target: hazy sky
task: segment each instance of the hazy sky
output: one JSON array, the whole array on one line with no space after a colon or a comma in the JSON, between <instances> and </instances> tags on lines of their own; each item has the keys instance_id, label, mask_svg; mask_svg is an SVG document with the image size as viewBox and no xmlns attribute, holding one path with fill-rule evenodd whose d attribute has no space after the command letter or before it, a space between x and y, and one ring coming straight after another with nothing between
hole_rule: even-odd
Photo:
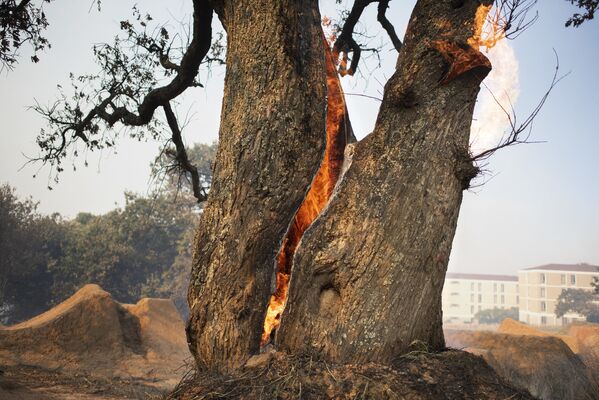
<instances>
[{"instance_id":1,"label":"hazy sky","mask_svg":"<svg viewBox=\"0 0 599 400\"><path fill-rule=\"evenodd\" d=\"M583 262L599 264L599 138L597 124L599 113L599 42L599 21L592 21L578 29L564 28L564 22L574 10L566 0L543 0L539 6L540 20L519 38L509 43L515 55L495 70L506 81L506 90L519 94L515 109L522 118L535 106L549 84L555 65L554 49L559 54L561 71L571 73L555 90L534 125L533 139L546 143L517 146L498 153L487 167L490 172L484 185L465 194L449 269L455 272L514 273L521 268L552 262L572 263ZM47 33L53 48L42 54L40 64L27 62L30 53L25 49L20 63L14 71L2 73L0 80L0 182L9 182L23 196L30 196L41 202L40 209L47 213L56 211L71 217L81 210L100 214L123 202L125 189L145 193L149 186L149 164L158 152L157 142L140 143L127 139L120 141L117 151L88 156L89 167L63 173L59 184L48 190L48 169L42 169L35 180L32 176L39 169L39 165L29 165L20 170L27 156L37 155L35 138L44 121L27 107L35 102L48 103L55 99L57 83L67 84L68 73L82 74L96 71L91 52L91 44L107 41L118 32L118 22L129 15L133 0L104 0L101 14L90 8L91 1L57 0L46 9L51 26ZM187 142L210 142L217 139L224 67L213 70L209 79L202 75L206 88L190 89L178 110L181 116L189 115L189 122L184 132ZM383 66L368 77L343 78L347 94L362 93L378 96L386 79L393 71L396 55L388 45L383 52ZM375 100L349 95L348 102L352 123L359 138L372 131L379 103ZM156 20L169 20L175 26L191 9L189 0L161 1L138 1L139 9L150 11ZM398 32L404 31L414 1L395 0L388 13ZM334 0L323 1L323 14L334 16ZM371 7L362 20L376 22L375 7ZM374 23L366 23L371 33L379 32L380 28Z\"/></svg>"}]
</instances>

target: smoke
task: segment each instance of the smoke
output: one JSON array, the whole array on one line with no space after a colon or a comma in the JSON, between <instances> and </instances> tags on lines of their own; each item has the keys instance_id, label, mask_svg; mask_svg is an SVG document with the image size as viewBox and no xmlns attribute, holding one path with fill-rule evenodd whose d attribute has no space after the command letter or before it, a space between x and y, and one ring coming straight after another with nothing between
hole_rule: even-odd
<instances>
[{"instance_id":1,"label":"smoke","mask_svg":"<svg viewBox=\"0 0 599 400\"><path fill-rule=\"evenodd\" d=\"M477 154L498 144L509 129L509 121L505 111L511 112L511 108L515 105L519 94L519 65L514 52L506 39L499 42L485 53L491 62L493 69L486 78L482 86L475 109L470 138L472 154Z\"/></svg>"}]
</instances>

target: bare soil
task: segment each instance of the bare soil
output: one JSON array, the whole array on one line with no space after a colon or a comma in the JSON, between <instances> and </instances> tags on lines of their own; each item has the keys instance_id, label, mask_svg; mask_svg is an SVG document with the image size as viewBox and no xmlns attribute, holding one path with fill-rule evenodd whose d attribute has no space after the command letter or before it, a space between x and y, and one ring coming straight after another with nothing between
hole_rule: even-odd
<instances>
[{"instance_id":1,"label":"bare soil","mask_svg":"<svg viewBox=\"0 0 599 400\"><path fill-rule=\"evenodd\" d=\"M153 386L144 385L137 381L112 379L111 380L92 377L77 373L70 374L33 367L17 366L10 367L0 366L0 399L13 400L119 400L123 399L158 400L164 398L164 392Z\"/></svg>"},{"instance_id":2,"label":"bare soil","mask_svg":"<svg viewBox=\"0 0 599 400\"><path fill-rule=\"evenodd\" d=\"M143 299L134 305L119 303L97 285L86 285L70 298L48 311L20 324L0 328L0 366L11 366L17 368L29 366L49 371L58 371L68 377L80 374L91 379L105 380L109 382L127 380L134 381L163 390L171 390L181 379L191 358L186 341L184 324L171 301L162 299Z\"/></svg>"}]
</instances>

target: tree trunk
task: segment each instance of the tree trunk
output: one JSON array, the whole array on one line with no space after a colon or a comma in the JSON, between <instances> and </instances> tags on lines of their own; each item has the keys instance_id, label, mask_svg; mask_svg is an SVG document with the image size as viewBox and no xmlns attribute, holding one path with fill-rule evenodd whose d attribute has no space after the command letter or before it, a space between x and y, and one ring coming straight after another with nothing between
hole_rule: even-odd
<instances>
[{"instance_id":1,"label":"tree trunk","mask_svg":"<svg viewBox=\"0 0 599 400\"><path fill-rule=\"evenodd\" d=\"M353 159L327 207L305 234L294 258L289 297L275 341L279 347L292 353L315 352L332 361L356 363L366 361L389 362L408 350L414 341L422 341L431 351L444 348L441 308L441 293L463 192L476 172L468 157L468 143L473 110L481 81L490 70L490 63L478 50L476 38L480 32L479 22L483 21L491 1L464 0L458 1L419 0L415 6L394 74L386 85L384 97L373 133L355 145Z\"/></svg>"},{"instance_id":2,"label":"tree trunk","mask_svg":"<svg viewBox=\"0 0 599 400\"><path fill-rule=\"evenodd\" d=\"M322 160L325 143L325 122L326 98L324 52L317 0L270 0L234 1L225 0L212 2L227 33L227 67L218 152L215 163L213 183L196 239L191 282L188 297L191 314L187 330L191 350L200 366L218 369L230 369L242 364L250 355L258 352L265 314L274 282L275 261L283 238Z\"/></svg>"}]
</instances>

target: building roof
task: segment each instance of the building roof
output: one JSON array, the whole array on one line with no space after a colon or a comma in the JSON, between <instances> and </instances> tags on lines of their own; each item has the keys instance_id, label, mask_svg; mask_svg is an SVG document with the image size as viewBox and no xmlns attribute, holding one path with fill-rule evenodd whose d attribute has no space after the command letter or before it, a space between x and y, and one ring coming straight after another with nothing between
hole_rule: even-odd
<instances>
[{"instance_id":1,"label":"building roof","mask_svg":"<svg viewBox=\"0 0 599 400\"><path fill-rule=\"evenodd\" d=\"M446 273L446 279L452 279L475 280L480 280L503 281L507 281L518 282L518 276L506 275L480 274L463 273Z\"/></svg>"},{"instance_id":2,"label":"building roof","mask_svg":"<svg viewBox=\"0 0 599 400\"><path fill-rule=\"evenodd\" d=\"M599 266L592 265L584 263L578 264L550 264L533 267L528 268L524 269L525 271L532 270L542 270L574 272L595 272L599 273Z\"/></svg>"}]
</instances>

